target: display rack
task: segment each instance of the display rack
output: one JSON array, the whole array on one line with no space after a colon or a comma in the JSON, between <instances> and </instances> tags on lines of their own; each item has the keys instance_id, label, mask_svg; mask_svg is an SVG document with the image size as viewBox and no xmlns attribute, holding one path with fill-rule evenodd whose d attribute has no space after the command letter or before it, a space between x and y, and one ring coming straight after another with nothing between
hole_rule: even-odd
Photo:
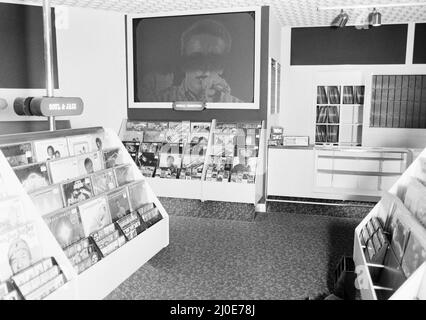
<instances>
[{"instance_id":1,"label":"display rack","mask_svg":"<svg viewBox=\"0 0 426 320\"><path fill-rule=\"evenodd\" d=\"M153 177L145 177L157 196L163 197L189 199L205 201L220 201L227 202L244 203L256 205L263 196L263 183L265 171L264 168L265 146L265 131L264 122L261 122L259 138L258 153L256 165L256 173L254 183L223 182L211 181L206 181L208 158L213 155L213 146L214 134L216 127L217 120L213 120L210 124L210 131L201 179L197 180L172 179ZM129 120L125 119L122 123L119 136L124 140L134 137L131 133L127 132L127 123Z\"/></svg>"},{"instance_id":2,"label":"display rack","mask_svg":"<svg viewBox=\"0 0 426 320\"><path fill-rule=\"evenodd\" d=\"M316 88L317 92L315 104L315 145L321 145L352 146L361 146L362 142L363 113L364 107L364 98L365 86L346 82L333 85L318 85Z\"/></svg>"},{"instance_id":3,"label":"display rack","mask_svg":"<svg viewBox=\"0 0 426 320\"><path fill-rule=\"evenodd\" d=\"M418 244L416 249L426 254L426 231L425 226L421 224L419 219L405 206L404 199L409 185L416 181L425 181L424 162L426 158L426 148L408 168L371 211L355 229L354 246L354 259L358 276L357 283L362 299L374 300L383 299L421 299L426 289L426 281L422 280L426 278L426 256L422 257L422 254L417 254L417 260L419 264L416 269L411 272L407 273L401 265L405 255L411 254L412 249L407 243L407 238L413 238ZM387 238L387 245L383 245L381 249L374 248L382 263L376 263L370 259L368 249L370 245L365 243L364 231L373 218L383 222L383 229L386 235L392 237L389 233L397 233L389 228L389 221L399 220L402 228L397 232L405 238L405 244L400 246L402 254L399 262L387 263L388 259L384 260L380 255L388 255L393 246L394 239ZM418 198L419 206L423 205L423 199Z\"/></svg>"},{"instance_id":4,"label":"display rack","mask_svg":"<svg viewBox=\"0 0 426 320\"><path fill-rule=\"evenodd\" d=\"M116 168L123 166L128 167L128 174L132 176L132 181L144 185L139 198L156 208L161 215L162 219L142 230L131 238L120 229L117 224L115 225L122 236L120 237L126 241L110 253L103 254L99 261L79 273L67 257L54 235L49 228L43 215L35 205L30 196L24 189L2 152L0 152L0 165L3 179L7 179L7 185L16 185L16 189L30 206L28 212L32 213L40 228L40 233L45 249L44 256L53 256L67 278L67 283L49 295L45 299L61 300L66 299L101 299L105 297L158 252L169 244L169 219L167 213L161 204L118 137L113 130L100 128L89 128L85 129L63 130L52 132L44 132L4 136L0 136L0 146L29 142L34 145L35 141L51 140L56 138L86 136L102 136L102 150L98 153L103 155L108 150L118 150L117 155L121 162L113 169L116 176ZM143 215L134 214L142 222ZM51 162L57 160L47 160L50 169ZM128 187L125 184L126 192Z\"/></svg>"}]
</instances>

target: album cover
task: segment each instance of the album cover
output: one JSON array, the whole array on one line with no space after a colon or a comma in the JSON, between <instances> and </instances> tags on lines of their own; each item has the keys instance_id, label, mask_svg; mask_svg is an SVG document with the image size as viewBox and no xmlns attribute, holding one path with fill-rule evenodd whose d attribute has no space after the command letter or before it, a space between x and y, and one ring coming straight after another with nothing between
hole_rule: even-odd
<instances>
[{"instance_id":1,"label":"album cover","mask_svg":"<svg viewBox=\"0 0 426 320\"><path fill-rule=\"evenodd\" d=\"M168 129L169 124L168 122L154 121L149 121L151 122L147 122L147 129L150 130L160 131L164 131Z\"/></svg>"},{"instance_id":2,"label":"album cover","mask_svg":"<svg viewBox=\"0 0 426 320\"><path fill-rule=\"evenodd\" d=\"M423 264L426 260L426 249L422 247L422 246L416 237L412 233L406 247L405 253L402 259L402 268L406 277L410 277L418 267Z\"/></svg>"},{"instance_id":3,"label":"album cover","mask_svg":"<svg viewBox=\"0 0 426 320\"><path fill-rule=\"evenodd\" d=\"M191 136L190 134L191 143L202 143L202 142L207 144L208 139L210 134L210 129L211 123L207 122L191 122Z\"/></svg>"},{"instance_id":4,"label":"album cover","mask_svg":"<svg viewBox=\"0 0 426 320\"><path fill-rule=\"evenodd\" d=\"M92 150L95 151L102 151L105 137L105 133L104 132L100 133L92 134L91 136Z\"/></svg>"},{"instance_id":5,"label":"album cover","mask_svg":"<svg viewBox=\"0 0 426 320\"><path fill-rule=\"evenodd\" d=\"M34 223L26 223L24 224L20 224L8 231L0 232L0 281L5 281L13 275L29 267L37 261L41 259L42 253L42 249L37 236L37 229Z\"/></svg>"},{"instance_id":6,"label":"album cover","mask_svg":"<svg viewBox=\"0 0 426 320\"><path fill-rule=\"evenodd\" d=\"M95 196L99 195L106 192L110 191L116 188L117 186L114 173L112 169L110 170L105 171L97 173L96 173L91 177L92 181L93 192Z\"/></svg>"},{"instance_id":7,"label":"album cover","mask_svg":"<svg viewBox=\"0 0 426 320\"><path fill-rule=\"evenodd\" d=\"M126 132L125 131L121 137L121 140L124 141L139 142L139 143L143 142L144 131L127 131Z\"/></svg>"},{"instance_id":8,"label":"album cover","mask_svg":"<svg viewBox=\"0 0 426 320\"><path fill-rule=\"evenodd\" d=\"M250 147L238 147L237 152L237 156L240 158L256 158L258 155L258 150L256 147L252 147L248 146Z\"/></svg>"},{"instance_id":9,"label":"album cover","mask_svg":"<svg viewBox=\"0 0 426 320\"><path fill-rule=\"evenodd\" d=\"M111 215L110 215L107 202L105 197L99 197L84 203L79 206L80 214L83 226L85 236L89 236L90 234L99 230L112 223Z\"/></svg>"},{"instance_id":10,"label":"album cover","mask_svg":"<svg viewBox=\"0 0 426 320\"><path fill-rule=\"evenodd\" d=\"M23 143L21 144L9 145L5 146L1 146L0 149L3 153L6 159L12 167L20 166L29 164L33 163L33 156L31 143Z\"/></svg>"},{"instance_id":11,"label":"album cover","mask_svg":"<svg viewBox=\"0 0 426 320\"><path fill-rule=\"evenodd\" d=\"M90 178L86 177L69 182L63 184L62 186L64 197L65 205L70 206L76 204L76 203L90 199L93 195L92 184Z\"/></svg>"},{"instance_id":12,"label":"album cover","mask_svg":"<svg viewBox=\"0 0 426 320\"><path fill-rule=\"evenodd\" d=\"M404 254L406 246L410 236L410 231L409 229L404 227L404 226L398 217L396 217L392 222L391 226L392 232L392 237L391 246L396 257L400 264Z\"/></svg>"},{"instance_id":13,"label":"album cover","mask_svg":"<svg viewBox=\"0 0 426 320\"><path fill-rule=\"evenodd\" d=\"M52 233L55 237L62 248L65 248L78 241L84 237L84 233L80 216L78 208L70 208L72 209L67 209L47 215L43 217L45 221Z\"/></svg>"},{"instance_id":14,"label":"album cover","mask_svg":"<svg viewBox=\"0 0 426 320\"><path fill-rule=\"evenodd\" d=\"M162 218L162 216L158 209L158 208L155 207L155 208L143 213L139 210L138 211L143 221L147 226L148 227L150 227L161 220Z\"/></svg>"},{"instance_id":15,"label":"album cover","mask_svg":"<svg viewBox=\"0 0 426 320\"><path fill-rule=\"evenodd\" d=\"M38 163L22 167L18 167L13 170L24 188L28 192L32 192L47 186L50 184L49 180L49 176L47 168L46 163Z\"/></svg>"},{"instance_id":16,"label":"album cover","mask_svg":"<svg viewBox=\"0 0 426 320\"><path fill-rule=\"evenodd\" d=\"M214 132L216 133L220 133L227 134L236 135L238 131L237 128L238 128L237 123L231 123L217 122L215 126Z\"/></svg>"},{"instance_id":17,"label":"album cover","mask_svg":"<svg viewBox=\"0 0 426 320\"><path fill-rule=\"evenodd\" d=\"M82 238L82 239L63 249L67 257L70 258L83 251L91 246L91 242L90 238Z\"/></svg>"},{"instance_id":18,"label":"album cover","mask_svg":"<svg viewBox=\"0 0 426 320\"><path fill-rule=\"evenodd\" d=\"M126 149L129 154L134 162L138 165L138 159L140 144L140 142L132 141L124 141L122 142Z\"/></svg>"},{"instance_id":19,"label":"album cover","mask_svg":"<svg viewBox=\"0 0 426 320\"><path fill-rule=\"evenodd\" d=\"M127 120L126 127L127 130L130 131L143 131L147 129L148 125L148 123L147 122L137 121L133 121Z\"/></svg>"},{"instance_id":20,"label":"album cover","mask_svg":"<svg viewBox=\"0 0 426 320\"><path fill-rule=\"evenodd\" d=\"M143 152L139 155L138 162L141 167L151 167L156 168L158 165L158 157L155 153L149 152Z\"/></svg>"},{"instance_id":21,"label":"album cover","mask_svg":"<svg viewBox=\"0 0 426 320\"><path fill-rule=\"evenodd\" d=\"M49 166L51 179L54 184L58 183L81 176L81 172L78 161L77 157L71 157L69 158L52 161L48 163Z\"/></svg>"},{"instance_id":22,"label":"album cover","mask_svg":"<svg viewBox=\"0 0 426 320\"><path fill-rule=\"evenodd\" d=\"M111 216L113 222L114 222L121 218L130 213L130 206L128 193L126 188L123 188L123 189L115 191L109 194L108 195L108 199L109 209Z\"/></svg>"},{"instance_id":23,"label":"album cover","mask_svg":"<svg viewBox=\"0 0 426 320\"><path fill-rule=\"evenodd\" d=\"M41 215L44 215L55 211L63 208L64 206L61 190L59 186L53 186L48 188L30 195L31 199L35 206L39 211Z\"/></svg>"},{"instance_id":24,"label":"album cover","mask_svg":"<svg viewBox=\"0 0 426 320\"><path fill-rule=\"evenodd\" d=\"M166 132L166 142L169 143L181 143L183 142L182 129L182 123L180 122L169 122L167 131Z\"/></svg>"},{"instance_id":25,"label":"album cover","mask_svg":"<svg viewBox=\"0 0 426 320\"><path fill-rule=\"evenodd\" d=\"M132 166L130 165L126 165L114 168L115 175L118 186L122 186L134 181L135 181L135 178Z\"/></svg>"},{"instance_id":26,"label":"album cover","mask_svg":"<svg viewBox=\"0 0 426 320\"><path fill-rule=\"evenodd\" d=\"M51 160L69 156L68 144L66 138L56 138L56 139L36 141L34 143L34 151L37 161L38 162L42 162L47 160Z\"/></svg>"},{"instance_id":27,"label":"album cover","mask_svg":"<svg viewBox=\"0 0 426 320\"><path fill-rule=\"evenodd\" d=\"M133 184L128 187L130 204L132 211L136 211L138 209L144 204L146 203L148 199L147 199L145 187L145 183L142 181L140 181Z\"/></svg>"},{"instance_id":28,"label":"album cover","mask_svg":"<svg viewBox=\"0 0 426 320\"><path fill-rule=\"evenodd\" d=\"M156 170L158 170L154 167L141 167L140 169L143 176L146 177L154 177L155 173L156 175Z\"/></svg>"},{"instance_id":29,"label":"album cover","mask_svg":"<svg viewBox=\"0 0 426 320\"><path fill-rule=\"evenodd\" d=\"M162 168L167 168L173 171L174 171L181 168L182 162L182 154L174 153L160 153L160 158L159 167Z\"/></svg>"},{"instance_id":30,"label":"album cover","mask_svg":"<svg viewBox=\"0 0 426 320\"><path fill-rule=\"evenodd\" d=\"M99 171L103 169L103 162L99 152L96 152L87 154L77 156L77 163L79 172L79 176L84 176Z\"/></svg>"},{"instance_id":31,"label":"album cover","mask_svg":"<svg viewBox=\"0 0 426 320\"><path fill-rule=\"evenodd\" d=\"M153 153L157 153L160 149L162 145L162 143L141 143L140 150L140 152L146 152Z\"/></svg>"},{"instance_id":32,"label":"album cover","mask_svg":"<svg viewBox=\"0 0 426 320\"><path fill-rule=\"evenodd\" d=\"M89 153L89 152L93 151L92 148L91 136L89 135L82 135L78 136L71 136L67 138L68 142L69 154L70 156Z\"/></svg>"},{"instance_id":33,"label":"album cover","mask_svg":"<svg viewBox=\"0 0 426 320\"><path fill-rule=\"evenodd\" d=\"M115 149L104 150L103 153L104 160L105 166L106 169L115 167L124 163L123 156L119 148L113 148Z\"/></svg>"},{"instance_id":34,"label":"album cover","mask_svg":"<svg viewBox=\"0 0 426 320\"><path fill-rule=\"evenodd\" d=\"M162 142L166 142L166 131L157 131L149 130L148 128L148 130L144 132L143 138L143 142L151 143L152 142L158 143Z\"/></svg>"}]
</instances>

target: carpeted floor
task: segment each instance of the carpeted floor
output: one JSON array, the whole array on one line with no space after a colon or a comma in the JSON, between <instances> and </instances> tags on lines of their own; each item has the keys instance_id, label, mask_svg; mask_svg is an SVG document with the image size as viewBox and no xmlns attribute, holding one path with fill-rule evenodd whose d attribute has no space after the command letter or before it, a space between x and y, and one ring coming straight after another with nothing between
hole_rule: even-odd
<instances>
[{"instance_id":1,"label":"carpeted floor","mask_svg":"<svg viewBox=\"0 0 426 320\"><path fill-rule=\"evenodd\" d=\"M106 299L302 299L319 295L332 289L332 274L342 254L352 255L354 227L361 221L359 219L280 213L258 214L254 222L234 221L170 215L170 245L153 258L109 295Z\"/></svg>"}]
</instances>

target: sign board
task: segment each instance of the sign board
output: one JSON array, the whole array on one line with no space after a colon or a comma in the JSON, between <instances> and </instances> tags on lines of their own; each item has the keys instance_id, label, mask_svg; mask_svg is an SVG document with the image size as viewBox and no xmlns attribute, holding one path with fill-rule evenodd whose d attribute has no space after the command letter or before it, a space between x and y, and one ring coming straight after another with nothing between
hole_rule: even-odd
<instances>
[{"instance_id":1,"label":"sign board","mask_svg":"<svg viewBox=\"0 0 426 320\"><path fill-rule=\"evenodd\" d=\"M81 115L84 109L84 105L82 99L77 97L36 97L31 100L30 108L32 115L37 116L70 116Z\"/></svg>"}]
</instances>

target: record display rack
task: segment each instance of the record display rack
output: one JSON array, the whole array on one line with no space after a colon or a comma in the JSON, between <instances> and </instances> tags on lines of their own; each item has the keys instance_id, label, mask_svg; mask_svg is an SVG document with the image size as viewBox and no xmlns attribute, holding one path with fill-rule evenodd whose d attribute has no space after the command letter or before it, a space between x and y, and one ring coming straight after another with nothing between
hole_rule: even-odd
<instances>
[{"instance_id":1,"label":"record display rack","mask_svg":"<svg viewBox=\"0 0 426 320\"><path fill-rule=\"evenodd\" d=\"M390 189L383 196L377 204L355 229L353 258L356 266L357 280L357 287L360 291L362 299L369 300L426 300L426 205L424 196L426 177L426 171L424 165L426 161L426 150L425 148ZM380 236L374 239L376 234L380 235L383 230L383 235L380 241ZM420 190L416 195L412 196L414 190Z\"/></svg>"},{"instance_id":2,"label":"record display rack","mask_svg":"<svg viewBox=\"0 0 426 320\"><path fill-rule=\"evenodd\" d=\"M114 130L97 127L95 128L75 129L0 136L0 205L5 205L8 199L19 198L24 206L26 219L36 225L36 233L40 247L39 259L53 258L64 276L65 284L41 298L48 300L91 299L95 300L104 298L144 264L169 244L169 216L136 165ZM95 171L92 175L109 170L114 173L116 189L110 189L112 193L121 188L125 190L132 212L127 211L111 224L93 230L87 239L92 240L99 258L88 267L80 271L69 257L67 251L70 247L64 247L46 219L48 215L40 209L29 189L33 184L27 183L30 179L23 181L17 172L19 167L10 164L21 165L30 158L32 163L46 161L51 185L47 188L53 187L51 165L55 162L72 160L79 155L89 157L90 154L78 137L89 137L97 137L93 147L103 160L111 160L107 157L113 149L114 165L106 167L107 161L103 162L102 170ZM73 149L75 153L63 154L62 158L42 160L36 145L39 141L46 142L40 150L47 150L43 147L52 145L51 141L63 139L74 139ZM59 210L66 211L78 206L78 210L81 214L81 207L95 201L99 198L105 198L105 207L111 217L113 200L109 200L109 194L105 193L97 196L93 195L89 200L79 199L79 204L65 204L65 208ZM19 156L5 155L9 151L8 147L25 143L33 145L32 151L23 151ZM101 247L100 243L107 238L100 238L99 243L95 236L113 227L114 233L111 242L104 242L107 246ZM133 200L154 209L133 208L130 189L133 184L142 186L141 189L133 188ZM73 175L71 167L65 174L66 181L59 184L63 188L66 183L78 180ZM4 258L0 263L1 278L0 286L14 274L6 274L1 269ZM122 226L119 221L126 221L132 215L135 219L130 223ZM1 231L6 230L2 227L10 225L9 221L0 220ZM120 168L126 168L125 175L118 177ZM93 172L93 167L84 162L85 167ZM151 221L151 213L157 215ZM61 193L64 200L66 193ZM66 177L69 172L71 177ZM17 282L10 280L12 284Z\"/></svg>"},{"instance_id":3,"label":"record display rack","mask_svg":"<svg viewBox=\"0 0 426 320\"><path fill-rule=\"evenodd\" d=\"M256 162L256 170L254 183L250 183L209 181L206 179L207 173L207 166L210 156L214 155L213 149L214 137L218 121L212 120L210 124L210 129L202 174L200 179L194 180L161 178L157 177L145 177L154 192L157 196L163 197L189 199L205 201L217 201L252 204L256 205L263 196L264 185L265 165L264 161L266 149L265 125L263 121L259 123L258 152ZM119 135L123 141L128 140L132 137L127 130L127 123L134 120L123 119Z\"/></svg>"}]
</instances>

